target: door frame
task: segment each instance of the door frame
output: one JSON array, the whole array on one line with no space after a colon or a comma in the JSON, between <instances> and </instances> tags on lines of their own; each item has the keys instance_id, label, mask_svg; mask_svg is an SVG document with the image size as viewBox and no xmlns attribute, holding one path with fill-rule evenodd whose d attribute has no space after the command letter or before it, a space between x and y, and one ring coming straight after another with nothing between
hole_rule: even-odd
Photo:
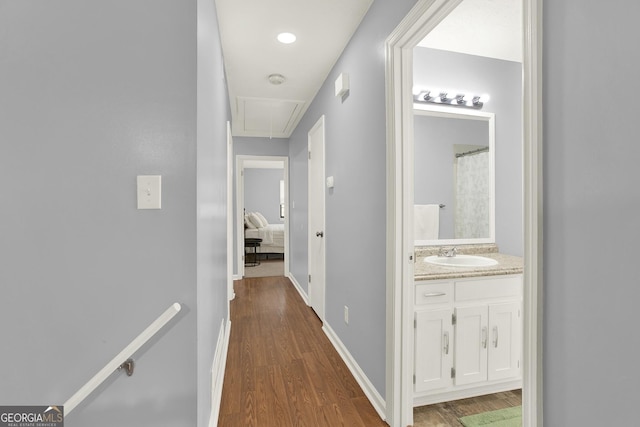
<instances>
[{"instance_id":1,"label":"door frame","mask_svg":"<svg viewBox=\"0 0 640 427\"><path fill-rule=\"evenodd\" d=\"M325 117L323 114L308 132L308 150L309 154L307 166L308 178L308 187L307 191L308 197L308 206L311 206L310 200L314 192L311 191L312 180L311 173L311 169L309 165L311 161L311 136L318 128L322 127L322 164L323 190L319 196L321 200L323 208L322 229L321 231L326 233L326 193L324 187L324 177L326 173L326 161L325 157L326 151L326 136ZM325 317L326 289L326 236L322 238L324 242L323 246L322 255L324 259L324 280L322 286L322 298L320 311L312 305L311 291L310 287L312 283L308 282L307 290L309 306L312 307L322 322L324 323ZM309 278L311 278L311 267L313 260L312 255L312 240L313 230L311 230L311 217L313 213L309 207L307 220L308 228L308 266Z\"/></svg>"},{"instance_id":2,"label":"door frame","mask_svg":"<svg viewBox=\"0 0 640 427\"><path fill-rule=\"evenodd\" d=\"M235 297L233 282L234 281L233 272L233 225L234 221L233 216L233 140L231 128L231 122L227 120L227 207L227 300L227 313L230 313L230 301L234 299Z\"/></svg>"},{"instance_id":3,"label":"door frame","mask_svg":"<svg viewBox=\"0 0 640 427\"><path fill-rule=\"evenodd\" d=\"M244 183L243 174L245 167L245 162L265 161L263 162L283 161L283 168L285 197L284 240L284 273L285 277L289 276L289 218L290 214L289 209L289 158L285 156L266 156L244 155L236 155L236 168L235 172L236 178L236 262L237 279L242 279L244 276L244 214Z\"/></svg>"},{"instance_id":4,"label":"door frame","mask_svg":"<svg viewBox=\"0 0 640 427\"><path fill-rule=\"evenodd\" d=\"M411 300L410 292L413 286L413 266L412 209L405 195L413 193L413 102L412 95L413 49L423 37L456 7L463 0L420 0L385 41L386 65L387 157L387 304L386 404L387 421L391 427L407 426L412 419L412 356L408 350L413 331ZM543 426L542 378L543 288L542 261L543 211L542 98L542 0L523 0L523 116L524 252L523 381L523 427Z\"/></svg>"}]
</instances>

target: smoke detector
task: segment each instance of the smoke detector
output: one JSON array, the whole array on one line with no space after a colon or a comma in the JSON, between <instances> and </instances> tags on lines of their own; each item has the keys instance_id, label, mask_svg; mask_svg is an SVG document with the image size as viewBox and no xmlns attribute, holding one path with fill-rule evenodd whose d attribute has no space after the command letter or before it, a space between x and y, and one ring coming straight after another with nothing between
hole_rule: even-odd
<instances>
[{"instance_id":1,"label":"smoke detector","mask_svg":"<svg viewBox=\"0 0 640 427\"><path fill-rule=\"evenodd\" d=\"M285 82L286 78L283 75L275 73L268 76L268 78L269 82L274 85L279 85Z\"/></svg>"}]
</instances>

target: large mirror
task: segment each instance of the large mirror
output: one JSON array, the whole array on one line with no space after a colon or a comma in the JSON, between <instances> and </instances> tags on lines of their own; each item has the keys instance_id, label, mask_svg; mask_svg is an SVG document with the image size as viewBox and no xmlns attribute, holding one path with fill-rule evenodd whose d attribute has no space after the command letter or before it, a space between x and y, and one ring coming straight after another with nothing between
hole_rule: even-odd
<instances>
[{"instance_id":1,"label":"large mirror","mask_svg":"<svg viewBox=\"0 0 640 427\"><path fill-rule=\"evenodd\" d=\"M416 246L462 244L495 243L495 114L461 108L457 109L419 104L414 106L414 230Z\"/></svg>"}]
</instances>

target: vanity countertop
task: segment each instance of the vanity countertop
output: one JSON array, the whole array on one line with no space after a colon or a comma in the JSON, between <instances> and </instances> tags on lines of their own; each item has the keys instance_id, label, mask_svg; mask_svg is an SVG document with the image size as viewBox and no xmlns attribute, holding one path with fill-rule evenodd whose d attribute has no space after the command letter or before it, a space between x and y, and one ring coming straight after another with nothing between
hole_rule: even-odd
<instances>
[{"instance_id":1,"label":"vanity countertop","mask_svg":"<svg viewBox=\"0 0 640 427\"><path fill-rule=\"evenodd\" d=\"M432 254L428 252L416 250L416 262L414 265L414 275L415 281L459 278L500 275L523 274L523 258L515 256L494 252L489 249L485 252L473 251L473 254L497 260L498 264L493 266L481 267L454 267L435 265L424 261L425 257ZM471 254L471 251L460 250L464 254Z\"/></svg>"}]
</instances>

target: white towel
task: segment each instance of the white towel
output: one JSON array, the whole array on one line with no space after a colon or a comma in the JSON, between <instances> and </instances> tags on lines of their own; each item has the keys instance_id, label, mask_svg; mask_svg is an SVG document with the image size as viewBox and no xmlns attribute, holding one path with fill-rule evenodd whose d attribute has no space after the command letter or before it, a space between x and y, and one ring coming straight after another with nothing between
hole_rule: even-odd
<instances>
[{"instance_id":1,"label":"white towel","mask_svg":"<svg viewBox=\"0 0 640 427\"><path fill-rule=\"evenodd\" d=\"M414 240L435 240L439 238L439 221L440 207L436 204L431 204L427 205L414 205Z\"/></svg>"}]
</instances>

